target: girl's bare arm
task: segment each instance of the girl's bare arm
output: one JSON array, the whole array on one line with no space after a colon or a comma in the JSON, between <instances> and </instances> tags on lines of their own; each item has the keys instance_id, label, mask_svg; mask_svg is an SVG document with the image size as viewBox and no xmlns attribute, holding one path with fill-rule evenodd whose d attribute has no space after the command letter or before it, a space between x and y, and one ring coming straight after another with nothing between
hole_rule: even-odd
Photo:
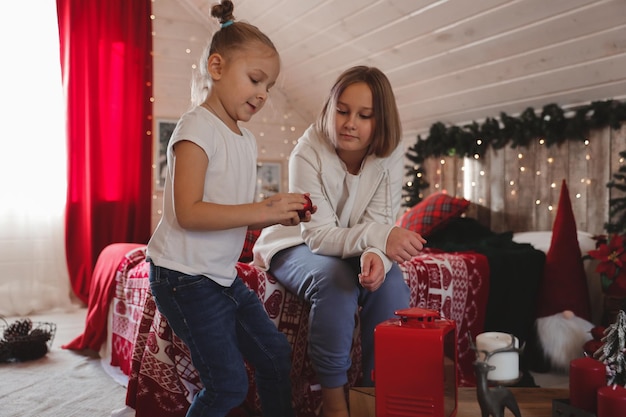
<instances>
[{"instance_id":1,"label":"girl's bare arm","mask_svg":"<svg viewBox=\"0 0 626 417\"><path fill-rule=\"evenodd\" d=\"M181 227L191 230L221 230L246 226L258 228L274 224L297 225L300 221L297 211L304 207L306 200L302 194L290 193L278 194L260 202L235 205L225 205L202 201L204 188L205 174L209 162L205 153L195 144L189 141L182 141L175 144L176 161L173 184L174 198L174 207L177 220Z\"/></svg>"}]
</instances>

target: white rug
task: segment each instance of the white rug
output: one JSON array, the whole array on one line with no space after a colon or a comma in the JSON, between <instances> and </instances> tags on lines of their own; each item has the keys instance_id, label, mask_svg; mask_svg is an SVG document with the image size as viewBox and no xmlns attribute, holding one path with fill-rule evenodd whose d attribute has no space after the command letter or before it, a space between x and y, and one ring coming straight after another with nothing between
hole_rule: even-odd
<instances>
[{"instance_id":1,"label":"white rug","mask_svg":"<svg viewBox=\"0 0 626 417\"><path fill-rule=\"evenodd\" d=\"M0 363L0 417L110 417L112 411L122 409L125 403L126 389L109 376L103 369L100 358L95 354L87 352L83 353L61 349L60 346L82 332L82 324L84 320L84 311L71 315L64 314L41 317L33 317L33 320L51 321L58 325L57 334L50 352L44 357L37 360L19 363Z\"/></svg>"}]
</instances>

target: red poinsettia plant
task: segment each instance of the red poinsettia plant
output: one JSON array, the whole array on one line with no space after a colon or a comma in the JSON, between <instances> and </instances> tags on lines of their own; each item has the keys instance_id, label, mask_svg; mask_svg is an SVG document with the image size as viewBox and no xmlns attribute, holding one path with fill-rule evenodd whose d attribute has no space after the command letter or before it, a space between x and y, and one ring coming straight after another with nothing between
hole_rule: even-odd
<instances>
[{"instance_id":1,"label":"red poinsettia plant","mask_svg":"<svg viewBox=\"0 0 626 417\"><path fill-rule=\"evenodd\" d=\"M605 294L619 296L626 296L626 254L625 239L624 235L614 234L608 239L603 241L597 247L597 249L589 251L589 256L600 261L596 268L596 272L600 273L602 289Z\"/></svg>"}]
</instances>

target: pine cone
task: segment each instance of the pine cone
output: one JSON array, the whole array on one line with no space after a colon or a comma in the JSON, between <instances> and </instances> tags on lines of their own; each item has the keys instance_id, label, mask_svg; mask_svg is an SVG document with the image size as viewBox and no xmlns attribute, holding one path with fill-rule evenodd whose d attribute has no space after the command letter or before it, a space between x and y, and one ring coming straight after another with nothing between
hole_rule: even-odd
<instances>
[{"instance_id":1,"label":"pine cone","mask_svg":"<svg viewBox=\"0 0 626 417\"><path fill-rule=\"evenodd\" d=\"M21 337L28 335L32 328L32 321L28 318L16 321L11 324L5 329L4 334L4 339L8 341L15 340Z\"/></svg>"},{"instance_id":2,"label":"pine cone","mask_svg":"<svg viewBox=\"0 0 626 417\"><path fill-rule=\"evenodd\" d=\"M50 340L51 338L51 333L48 331L41 329L37 328L37 329L32 330L28 336L28 339L33 342L46 342Z\"/></svg>"},{"instance_id":3,"label":"pine cone","mask_svg":"<svg viewBox=\"0 0 626 417\"><path fill-rule=\"evenodd\" d=\"M14 358L18 361L27 361L41 358L47 354L48 350L47 346L45 342L17 341L12 344L12 354Z\"/></svg>"}]
</instances>

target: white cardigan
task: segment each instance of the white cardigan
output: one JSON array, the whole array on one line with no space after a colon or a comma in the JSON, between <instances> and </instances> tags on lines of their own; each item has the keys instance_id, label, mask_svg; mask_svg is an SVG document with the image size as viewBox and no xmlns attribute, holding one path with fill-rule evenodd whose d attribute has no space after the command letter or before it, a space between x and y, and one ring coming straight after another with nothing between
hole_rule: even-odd
<instances>
[{"instance_id":1,"label":"white cardigan","mask_svg":"<svg viewBox=\"0 0 626 417\"><path fill-rule=\"evenodd\" d=\"M337 155L334 146L327 140L319 136L314 127L310 126L299 140L290 157L289 164L289 191L297 193L310 193L311 200L317 209L310 222L300 224L300 228L277 225L264 229L254 246L254 264L264 270L268 270L273 255L286 248L306 243L314 253L345 258L359 256L366 252L375 252L382 258L385 265L385 271L389 271L392 261L384 254L387 238L395 223L400 207L403 176L403 166L404 150L399 145L388 158L380 158L372 155L368 156L362 167L358 189L350 217L350 227L341 227L337 214L337 205L344 192L345 177L347 173L344 165Z\"/></svg>"}]
</instances>

